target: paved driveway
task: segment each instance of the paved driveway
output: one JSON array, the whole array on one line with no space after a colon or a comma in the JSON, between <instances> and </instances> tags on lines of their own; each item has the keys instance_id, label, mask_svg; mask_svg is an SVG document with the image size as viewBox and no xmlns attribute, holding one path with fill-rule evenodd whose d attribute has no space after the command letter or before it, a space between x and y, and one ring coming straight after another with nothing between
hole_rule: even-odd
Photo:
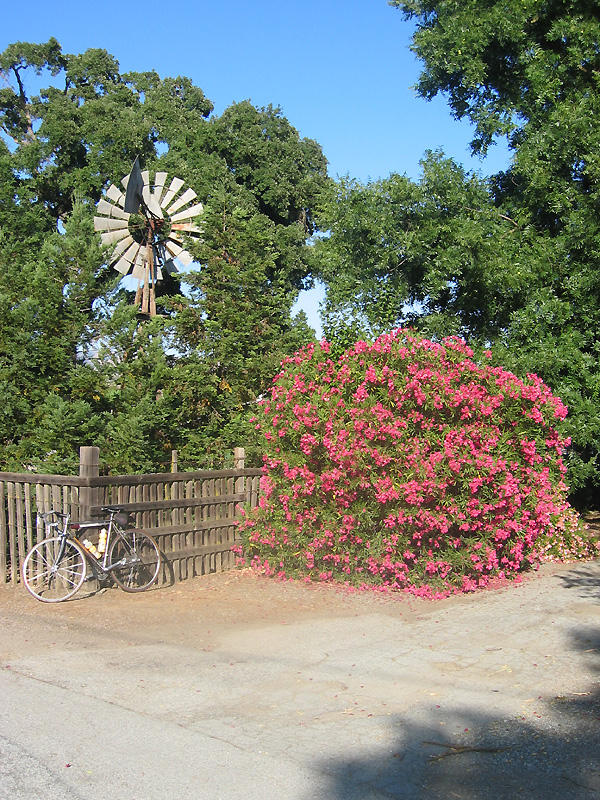
<instances>
[{"instance_id":1,"label":"paved driveway","mask_svg":"<svg viewBox=\"0 0 600 800\"><path fill-rule=\"evenodd\" d=\"M583 799L600 797L600 561L575 566L547 566L521 584L435 603L263 580L245 572L211 576L133 597L113 589L56 606L41 605L20 589L0 588L0 800L254 800L371 800L389 798L434 800L500 798Z\"/></svg>"}]
</instances>

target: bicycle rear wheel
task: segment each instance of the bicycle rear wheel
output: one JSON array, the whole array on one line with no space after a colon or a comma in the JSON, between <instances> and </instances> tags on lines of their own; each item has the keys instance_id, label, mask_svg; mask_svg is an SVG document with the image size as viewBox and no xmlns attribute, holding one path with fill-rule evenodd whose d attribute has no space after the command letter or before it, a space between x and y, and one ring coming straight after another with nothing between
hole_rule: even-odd
<instances>
[{"instance_id":1,"label":"bicycle rear wheel","mask_svg":"<svg viewBox=\"0 0 600 800\"><path fill-rule=\"evenodd\" d=\"M123 560L123 563L111 569L111 573L119 587L127 592L140 592L150 587L157 580L160 568L161 560L159 549L154 539L147 533L136 530L130 530L117 534L109 551L109 561L111 565Z\"/></svg>"},{"instance_id":2,"label":"bicycle rear wheel","mask_svg":"<svg viewBox=\"0 0 600 800\"><path fill-rule=\"evenodd\" d=\"M23 581L28 591L38 600L49 603L61 602L70 598L79 590L86 577L86 558L82 549L77 542L58 536L42 540L29 551L22 566Z\"/></svg>"}]
</instances>

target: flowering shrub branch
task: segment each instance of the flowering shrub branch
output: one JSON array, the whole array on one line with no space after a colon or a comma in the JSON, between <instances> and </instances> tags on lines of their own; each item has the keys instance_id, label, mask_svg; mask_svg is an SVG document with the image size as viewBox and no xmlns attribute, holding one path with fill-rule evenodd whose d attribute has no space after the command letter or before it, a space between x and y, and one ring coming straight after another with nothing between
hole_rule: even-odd
<instances>
[{"instance_id":1,"label":"flowering shrub branch","mask_svg":"<svg viewBox=\"0 0 600 800\"><path fill-rule=\"evenodd\" d=\"M307 347L284 361L257 423L267 442L259 507L245 514L242 526L245 556L256 568L277 576L339 581L362 587L401 590L430 598L485 586L492 577L509 578L543 559L598 555L598 549L581 535L576 514L566 502L565 469L561 456L569 441L561 439L554 427L568 411L535 374L523 381L501 368L476 363L466 343L452 336L438 345L406 330L395 330L370 344L360 342L333 361L326 342Z\"/></svg>"}]
</instances>

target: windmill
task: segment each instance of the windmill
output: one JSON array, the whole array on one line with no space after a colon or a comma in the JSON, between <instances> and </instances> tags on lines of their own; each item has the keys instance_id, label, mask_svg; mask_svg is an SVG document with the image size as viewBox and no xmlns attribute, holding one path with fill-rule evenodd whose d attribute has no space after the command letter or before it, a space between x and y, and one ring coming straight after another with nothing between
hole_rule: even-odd
<instances>
[{"instance_id":1,"label":"windmill","mask_svg":"<svg viewBox=\"0 0 600 800\"><path fill-rule=\"evenodd\" d=\"M135 301L143 315L156 316L155 286L165 273L172 274L178 271L175 261L186 267L194 260L185 247L184 235L198 240L201 230L194 222L204 209L200 202L194 203L198 195L190 188L184 188L184 180L174 177L167 186L168 176L167 172L157 172L151 186L149 171L142 171L136 158L130 174L121 181L124 192L112 183L97 205L97 214L94 218L94 228L101 233L102 244L114 246L109 263L123 275L131 274L138 282Z\"/></svg>"}]
</instances>

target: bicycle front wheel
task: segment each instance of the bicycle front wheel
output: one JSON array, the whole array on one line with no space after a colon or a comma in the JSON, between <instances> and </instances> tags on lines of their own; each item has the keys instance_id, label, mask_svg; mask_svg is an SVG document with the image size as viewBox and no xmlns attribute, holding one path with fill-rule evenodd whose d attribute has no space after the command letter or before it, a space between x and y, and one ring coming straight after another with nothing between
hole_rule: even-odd
<instances>
[{"instance_id":1,"label":"bicycle front wheel","mask_svg":"<svg viewBox=\"0 0 600 800\"><path fill-rule=\"evenodd\" d=\"M117 534L109 552L109 560L111 565L119 564L111 569L111 573L119 587L127 592L140 592L150 587L157 580L160 568L161 560L159 549L154 539L147 533L136 530L130 530Z\"/></svg>"},{"instance_id":2,"label":"bicycle front wheel","mask_svg":"<svg viewBox=\"0 0 600 800\"><path fill-rule=\"evenodd\" d=\"M43 602L52 603L64 601L76 594L86 578L86 558L82 549L77 542L58 536L42 540L29 551L22 566L22 577L26 588L35 598Z\"/></svg>"}]
</instances>

